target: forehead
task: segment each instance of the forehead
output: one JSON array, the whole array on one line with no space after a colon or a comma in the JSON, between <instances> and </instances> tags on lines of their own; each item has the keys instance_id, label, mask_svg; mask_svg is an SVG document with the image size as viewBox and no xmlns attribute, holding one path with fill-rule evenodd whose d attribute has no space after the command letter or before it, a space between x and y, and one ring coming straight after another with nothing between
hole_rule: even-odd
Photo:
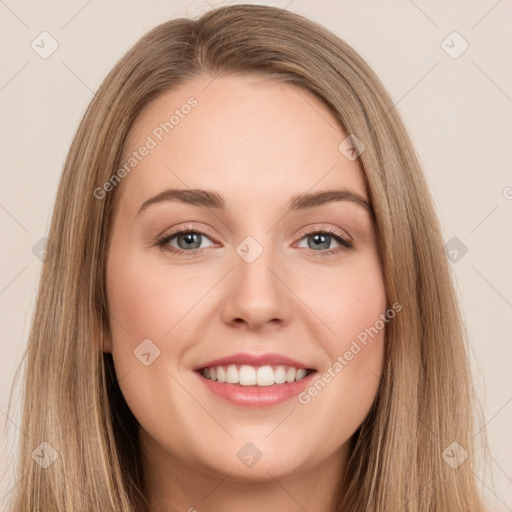
<instances>
[{"instance_id":1,"label":"forehead","mask_svg":"<svg viewBox=\"0 0 512 512\"><path fill-rule=\"evenodd\" d=\"M121 201L132 207L139 205L148 197L168 188L202 188L220 191L230 199L230 204L250 204L264 200L271 200L276 204L284 203L292 195L318 189L346 187L366 197L362 168L358 161L350 161L339 151L338 146L346 137L334 115L313 95L292 85L252 76L225 76L214 79L205 78L183 84L153 100L133 124L125 147L122 162L135 158L136 164L123 181L120 188Z\"/></svg>"}]
</instances>

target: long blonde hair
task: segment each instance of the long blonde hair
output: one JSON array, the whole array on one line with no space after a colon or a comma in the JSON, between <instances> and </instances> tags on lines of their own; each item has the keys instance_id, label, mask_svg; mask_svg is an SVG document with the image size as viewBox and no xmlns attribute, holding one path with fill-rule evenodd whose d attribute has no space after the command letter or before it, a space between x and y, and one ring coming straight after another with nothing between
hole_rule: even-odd
<instances>
[{"instance_id":1,"label":"long blonde hair","mask_svg":"<svg viewBox=\"0 0 512 512\"><path fill-rule=\"evenodd\" d=\"M24 395L20 442L16 481L21 481L13 490L12 512L48 510L66 512L92 510L123 512L147 510L135 420L121 394L110 354L103 352L102 337L109 332L109 316L105 292L105 266L116 188L99 200L94 194L118 169L129 130L145 106L164 92L191 79L229 74L255 74L297 86L315 95L333 113L346 133L355 135L366 147L359 157L374 213L376 233L389 304L400 302L403 311L387 326L384 371L372 410L354 437L352 453L344 475L345 493L338 498L338 510L357 512L483 511L473 472L475 456L472 444L473 395L464 332L437 219L419 163L397 110L378 78L352 48L329 31L299 15L271 6L233 5L210 10L197 19L174 19L159 25L138 41L112 69L89 105L73 141L62 174L49 233L50 248L43 265L32 325L24 358ZM58 458L45 470L30 455L44 441L51 446ZM443 460L442 453L455 441L469 456L457 469Z\"/></svg>"}]
</instances>

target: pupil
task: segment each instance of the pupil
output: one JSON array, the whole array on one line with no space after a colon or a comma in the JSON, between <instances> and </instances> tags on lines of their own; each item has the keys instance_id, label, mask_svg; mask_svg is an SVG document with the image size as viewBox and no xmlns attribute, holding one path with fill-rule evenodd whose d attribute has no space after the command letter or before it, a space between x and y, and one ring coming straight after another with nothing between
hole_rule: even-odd
<instances>
[{"instance_id":1,"label":"pupil","mask_svg":"<svg viewBox=\"0 0 512 512\"><path fill-rule=\"evenodd\" d=\"M183 234L178 237L178 243L180 247L180 248L185 249L190 248L194 249L200 247L200 235L197 233L186 233L188 234ZM184 241L184 245L180 243ZM193 243L193 246L189 245Z\"/></svg>"},{"instance_id":2,"label":"pupil","mask_svg":"<svg viewBox=\"0 0 512 512\"><path fill-rule=\"evenodd\" d=\"M329 248L329 244L328 239L331 238L327 235L323 234L316 234L312 236L315 241L316 246L314 247L309 246L311 247L309 248L317 248L319 247L318 243L322 246L321 248L325 249Z\"/></svg>"}]
</instances>

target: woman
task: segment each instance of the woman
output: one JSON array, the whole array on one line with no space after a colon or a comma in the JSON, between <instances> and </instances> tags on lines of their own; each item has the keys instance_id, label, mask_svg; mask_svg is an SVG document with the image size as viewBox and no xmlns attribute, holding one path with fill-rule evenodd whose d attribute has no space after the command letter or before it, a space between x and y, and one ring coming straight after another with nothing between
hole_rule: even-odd
<instances>
[{"instance_id":1,"label":"woman","mask_svg":"<svg viewBox=\"0 0 512 512\"><path fill-rule=\"evenodd\" d=\"M273 509L323 511L482 511L473 473L471 386L463 332L437 221L420 166L402 123L380 81L352 48L323 28L295 14L274 7L239 5L214 9L196 20L174 19L151 30L114 67L91 102L73 142L63 172L49 236L52 250L45 259L33 324L26 353L26 381L19 475L12 511L41 510L181 510L216 511Z\"/></svg>"}]
</instances>

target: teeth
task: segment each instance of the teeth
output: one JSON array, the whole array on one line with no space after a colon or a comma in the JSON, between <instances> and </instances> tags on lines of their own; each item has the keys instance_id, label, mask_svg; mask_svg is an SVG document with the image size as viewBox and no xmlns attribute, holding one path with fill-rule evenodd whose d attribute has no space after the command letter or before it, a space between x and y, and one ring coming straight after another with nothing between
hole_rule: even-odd
<instances>
[{"instance_id":1,"label":"teeth","mask_svg":"<svg viewBox=\"0 0 512 512\"><path fill-rule=\"evenodd\" d=\"M256 385L257 381L256 375L256 371L254 367L246 365L241 365L239 372L239 384L246 386L252 385Z\"/></svg>"},{"instance_id":2,"label":"teeth","mask_svg":"<svg viewBox=\"0 0 512 512\"><path fill-rule=\"evenodd\" d=\"M306 375L306 370L301 368L297 370L295 379L298 380L299 380L303 379Z\"/></svg>"},{"instance_id":3,"label":"teeth","mask_svg":"<svg viewBox=\"0 0 512 512\"><path fill-rule=\"evenodd\" d=\"M225 368L218 366L220 367L216 367L217 379L218 382L226 382L226 373L224 369Z\"/></svg>"},{"instance_id":4,"label":"teeth","mask_svg":"<svg viewBox=\"0 0 512 512\"><path fill-rule=\"evenodd\" d=\"M286 382L286 376L287 372L283 366L278 366L275 371L274 380L276 384L281 384Z\"/></svg>"},{"instance_id":5,"label":"teeth","mask_svg":"<svg viewBox=\"0 0 512 512\"><path fill-rule=\"evenodd\" d=\"M275 379L274 372L271 366L263 366L258 368L256 375L256 382L258 386L269 386L275 384Z\"/></svg>"},{"instance_id":6,"label":"teeth","mask_svg":"<svg viewBox=\"0 0 512 512\"><path fill-rule=\"evenodd\" d=\"M230 365L227 367L226 376L226 382L232 384L239 383L239 373L235 365Z\"/></svg>"},{"instance_id":7,"label":"teeth","mask_svg":"<svg viewBox=\"0 0 512 512\"><path fill-rule=\"evenodd\" d=\"M226 367L220 366L208 368L204 368L201 373L205 377L211 380L215 380L222 383L239 384L242 386L270 386L276 384L290 383L302 380L307 374L307 370L303 368L295 369L297 368L280 365L278 366L272 366L268 365L259 367L255 367L248 365L243 365L239 366L232 364Z\"/></svg>"}]
</instances>

